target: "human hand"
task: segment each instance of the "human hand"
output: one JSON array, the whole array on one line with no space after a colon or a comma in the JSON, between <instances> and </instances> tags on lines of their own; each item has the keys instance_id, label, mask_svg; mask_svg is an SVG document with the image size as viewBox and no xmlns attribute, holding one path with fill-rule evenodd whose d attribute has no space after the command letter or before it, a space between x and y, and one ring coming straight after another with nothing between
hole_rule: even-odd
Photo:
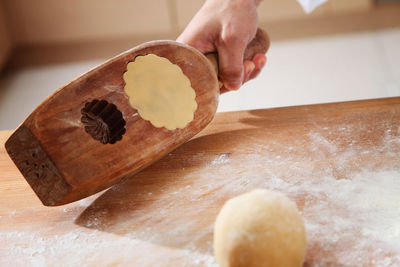
<instances>
[{"instance_id":1,"label":"human hand","mask_svg":"<svg viewBox=\"0 0 400 267\"><path fill-rule=\"evenodd\" d=\"M229 90L237 90L245 82L257 76L267 61L265 54L256 54L252 60L247 60L243 61L244 52L247 46L254 37L257 31L258 19L256 9L260 1L258 0L207 0L188 25L183 32L177 39L178 42L185 43L196 48L203 53L218 51L219 61L219 78L222 85Z\"/></svg>"}]
</instances>

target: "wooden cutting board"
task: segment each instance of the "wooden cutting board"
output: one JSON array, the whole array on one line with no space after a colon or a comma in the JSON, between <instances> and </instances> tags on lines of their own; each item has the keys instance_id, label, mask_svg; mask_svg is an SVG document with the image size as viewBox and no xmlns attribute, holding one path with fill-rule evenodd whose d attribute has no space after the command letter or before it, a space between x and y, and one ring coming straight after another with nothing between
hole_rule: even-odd
<instances>
[{"instance_id":1,"label":"wooden cutting board","mask_svg":"<svg viewBox=\"0 0 400 267\"><path fill-rule=\"evenodd\" d=\"M296 202L306 223L308 246L306 266L399 266L400 260L400 97L384 99L236 112L217 114L213 122L201 133L150 167L106 191L74 203L58 207L44 207L8 157L3 147L11 131L0 131L0 266L30 266L34 265L65 266L99 266L114 265L143 266L216 266L212 251L212 236L214 220L223 203L230 198L256 188L266 188L282 192Z\"/></svg>"}]
</instances>

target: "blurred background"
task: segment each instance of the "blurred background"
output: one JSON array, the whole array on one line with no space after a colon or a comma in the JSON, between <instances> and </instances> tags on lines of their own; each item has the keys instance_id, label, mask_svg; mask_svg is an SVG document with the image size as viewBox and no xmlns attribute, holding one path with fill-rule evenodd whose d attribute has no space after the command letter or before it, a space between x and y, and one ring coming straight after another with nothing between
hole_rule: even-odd
<instances>
[{"instance_id":1,"label":"blurred background","mask_svg":"<svg viewBox=\"0 0 400 267\"><path fill-rule=\"evenodd\" d=\"M307 16L296 0L263 0L259 8L260 26L270 34L271 42L267 65L258 78L248 83L237 92L231 92L221 96L218 112L227 111L342 101L396 96L400 96L400 0L330 0ZM16 128L37 105L58 88L106 60L142 42L159 39L175 39L202 4L203 0L107 0L0 0L0 130Z\"/></svg>"}]
</instances>

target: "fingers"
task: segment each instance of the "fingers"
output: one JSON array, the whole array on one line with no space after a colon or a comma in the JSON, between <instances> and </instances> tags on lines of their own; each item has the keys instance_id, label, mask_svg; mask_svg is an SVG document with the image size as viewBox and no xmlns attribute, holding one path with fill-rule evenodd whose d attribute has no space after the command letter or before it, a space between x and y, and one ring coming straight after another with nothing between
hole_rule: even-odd
<instances>
[{"instance_id":1,"label":"fingers","mask_svg":"<svg viewBox=\"0 0 400 267\"><path fill-rule=\"evenodd\" d=\"M243 62L244 74L243 79L243 83L244 83L258 76L264 66L265 66L266 62L266 56L263 54L258 54L251 60L247 60Z\"/></svg>"},{"instance_id":2,"label":"fingers","mask_svg":"<svg viewBox=\"0 0 400 267\"><path fill-rule=\"evenodd\" d=\"M207 37L205 37L200 34L194 34L190 35L185 31L175 40L178 42L186 44L195 48L204 54L205 53L215 51L216 49L212 41L208 40Z\"/></svg>"},{"instance_id":3,"label":"fingers","mask_svg":"<svg viewBox=\"0 0 400 267\"><path fill-rule=\"evenodd\" d=\"M237 38L233 39L225 40L222 45L217 45L218 54L219 60L219 72L220 78L223 83L225 88L229 90L235 90L239 89L243 82L244 78L243 56L246 45L245 42Z\"/></svg>"},{"instance_id":4,"label":"fingers","mask_svg":"<svg viewBox=\"0 0 400 267\"><path fill-rule=\"evenodd\" d=\"M249 80L250 79L250 75L254 72L256 66L254 62L252 61L246 61L243 63L244 69L244 78L243 83Z\"/></svg>"},{"instance_id":5,"label":"fingers","mask_svg":"<svg viewBox=\"0 0 400 267\"><path fill-rule=\"evenodd\" d=\"M220 78L223 84L224 89L220 92L222 93L227 90L235 90L239 89L241 85L245 82L254 78L259 74L266 63L266 54L256 54L252 60L247 60L243 62L243 55L245 47L245 43L241 44L240 43L236 45L231 45L228 50L224 47L218 47L219 58L220 66Z\"/></svg>"},{"instance_id":6,"label":"fingers","mask_svg":"<svg viewBox=\"0 0 400 267\"><path fill-rule=\"evenodd\" d=\"M267 60L266 55L262 54L258 54L254 56L252 62L253 62L255 67L254 68L246 77L245 82L249 80L254 79L260 73L262 69L265 65Z\"/></svg>"},{"instance_id":7,"label":"fingers","mask_svg":"<svg viewBox=\"0 0 400 267\"><path fill-rule=\"evenodd\" d=\"M251 61L247 60L243 62L244 75L243 82L244 83L258 76L262 69L265 65L267 60L266 55L262 54L258 54L254 56L254 57ZM219 82L220 92L221 94L227 92L228 92L232 89L228 89L220 80Z\"/></svg>"}]
</instances>

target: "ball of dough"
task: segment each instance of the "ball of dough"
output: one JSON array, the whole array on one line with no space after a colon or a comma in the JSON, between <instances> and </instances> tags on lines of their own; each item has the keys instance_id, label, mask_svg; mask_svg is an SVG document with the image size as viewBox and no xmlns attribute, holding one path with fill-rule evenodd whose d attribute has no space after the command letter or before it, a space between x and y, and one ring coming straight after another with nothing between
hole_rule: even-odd
<instances>
[{"instance_id":1,"label":"ball of dough","mask_svg":"<svg viewBox=\"0 0 400 267\"><path fill-rule=\"evenodd\" d=\"M302 266L305 258L306 246L306 234L303 220L299 213L295 204L281 193L258 189L238 196L226 202L217 217L214 230L214 251L217 261L221 267L234 267L238 266L249 267L257 267L268 266L279 267Z\"/></svg>"}]
</instances>

